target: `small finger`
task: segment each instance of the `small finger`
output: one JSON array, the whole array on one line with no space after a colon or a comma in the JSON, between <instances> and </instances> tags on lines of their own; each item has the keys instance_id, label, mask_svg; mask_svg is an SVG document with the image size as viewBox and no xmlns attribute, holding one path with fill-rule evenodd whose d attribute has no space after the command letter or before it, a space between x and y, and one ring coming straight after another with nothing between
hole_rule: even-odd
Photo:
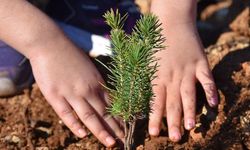
<instances>
[{"instance_id":1,"label":"small finger","mask_svg":"<svg viewBox=\"0 0 250 150\"><path fill-rule=\"evenodd\" d=\"M72 98L72 101L71 99L70 104L77 114L80 119L87 128L96 136L98 140L106 146L108 147L112 147L115 143L115 141L114 139L106 129L101 120L100 121L100 117L93 108L85 99L81 98Z\"/></svg>"},{"instance_id":2,"label":"small finger","mask_svg":"<svg viewBox=\"0 0 250 150\"><path fill-rule=\"evenodd\" d=\"M208 102L211 107L215 107L218 103L218 98L216 85L215 85L213 77L211 73L211 71L210 71L208 66L204 66L199 69L198 67L196 74L197 78L201 84L205 92L206 96L206 98Z\"/></svg>"},{"instance_id":3,"label":"small finger","mask_svg":"<svg viewBox=\"0 0 250 150\"><path fill-rule=\"evenodd\" d=\"M86 130L84 129L82 124L80 120L78 118L76 114L71 107L63 97L62 99L58 100L52 100L55 102L50 103L52 107L53 107L55 111L65 124L74 134L81 138L86 136L87 134Z\"/></svg>"},{"instance_id":4,"label":"small finger","mask_svg":"<svg viewBox=\"0 0 250 150\"><path fill-rule=\"evenodd\" d=\"M164 85L155 85L153 88L153 92L155 93L155 97L153 103L151 107L152 111L149 116L149 134L152 136L158 136L160 131L161 124L163 115L164 115L164 112L166 100L166 89Z\"/></svg>"},{"instance_id":5,"label":"small finger","mask_svg":"<svg viewBox=\"0 0 250 150\"><path fill-rule=\"evenodd\" d=\"M177 142L181 139L181 129L180 131L182 112L182 105L180 93L180 89L178 84L172 85L174 84L170 84L167 88L167 100L166 104L167 120L168 127L169 137L172 141Z\"/></svg>"},{"instance_id":6,"label":"small finger","mask_svg":"<svg viewBox=\"0 0 250 150\"><path fill-rule=\"evenodd\" d=\"M184 125L187 130L188 130L192 129L195 125L195 111L196 93L195 84L195 80L194 76L187 76L183 78L181 85L181 97L183 106L184 118Z\"/></svg>"}]
</instances>

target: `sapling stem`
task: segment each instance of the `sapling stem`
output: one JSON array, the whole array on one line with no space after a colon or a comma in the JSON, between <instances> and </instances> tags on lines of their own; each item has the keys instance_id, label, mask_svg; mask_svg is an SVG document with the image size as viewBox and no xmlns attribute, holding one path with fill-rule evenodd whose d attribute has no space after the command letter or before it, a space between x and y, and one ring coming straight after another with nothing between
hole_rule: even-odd
<instances>
[{"instance_id":1,"label":"sapling stem","mask_svg":"<svg viewBox=\"0 0 250 150\"><path fill-rule=\"evenodd\" d=\"M125 137L124 150L130 150L135 149L134 133L137 120L146 118L151 111L150 107L154 96L151 81L156 78L155 74L158 66L156 62L155 53L164 48L163 44L164 40L161 34L162 29L160 28L160 24L156 16L149 14L142 16L140 20L138 20L131 35L127 35L122 28L127 17L127 15L121 16L118 11L110 10L104 15L106 22L111 28L111 35L110 35L112 46L112 53L110 67L106 66L111 73L109 77L110 81L108 82L114 87L112 88L105 87L108 91L111 102L111 104L108 108L108 110L113 116L122 118L124 122L125 132Z\"/></svg>"},{"instance_id":2,"label":"sapling stem","mask_svg":"<svg viewBox=\"0 0 250 150\"><path fill-rule=\"evenodd\" d=\"M125 131L125 140L124 149L127 150L131 150L135 148L133 135L134 135L135 128L136 124L136 121L128 122L127 120L125 123L124 121Z\"/></svg>"}]
</instances>

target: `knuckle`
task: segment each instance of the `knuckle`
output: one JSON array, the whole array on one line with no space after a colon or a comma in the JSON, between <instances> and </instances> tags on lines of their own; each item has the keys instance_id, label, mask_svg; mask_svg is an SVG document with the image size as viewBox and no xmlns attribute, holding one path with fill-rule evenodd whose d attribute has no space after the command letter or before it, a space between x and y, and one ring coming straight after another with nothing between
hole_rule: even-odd
<instances>
[{"instance_id":1,"label":"knuckle","mask_svg":"<svg viewBox=\"0 0 250 150\"><path fill-rule=\"evenodd\" d=\"M153 83L160 84L162 84L162 80L163 81L167 83L172 82L174 79L173 80L174 76L174 71L172 70L165 70L163 71L158 73L158 75L154 81L153 79Z\"/></svg>"},{"instance_id":2,"label":"knuckle","mask_svg":"<svg viewBox=\"0 0 250 150\"><path fill-rule=\"evenodd\" d=\"M190 113L188 114L192 113L190 114L194 113L195 107L192 105L187 105L185 111L184 109L184 113Z\"/></svg>"},{"instance_id":3,"label":"knuckle","mask_svg":"<svg viewBox=\"0 0 250 150\"><path fill-rule=\"evenodd\" d=\"M95 117L96 117L95 113L92 111L87 111L89 112L85 112L82 117L83 121L87 121L86 122L91 120Z\"/></svg>"},{"instance_id":4,"label":"knuckle","mask_svg":"<svg viewBox=\"0 0 250 150\"><path fill-rule=\"evenodd\" d=\"M79 122L76 120L75 120L71 122L69 126L70 128L74 129L78 129L79 125Z\"/></svg>"},{"instance_id":5,"label":"knuckle","mask_svg":"<svg viewBox=\"0 0 250 150\"><path fill-rule=\"evenodd\" d=\"M205 79L205 80L209 80L212 81L213 79L212 75L209 69L207 68L206 68L203 70L198 71L197 75L198 73L198 77L199 76Z\"/></svg>"},{"instance_id":6,"label":"knuckle","mask_svg":"<svg viewBox=\"0 0 250 150\"><path fill-rule=\"evenodd\" d=\"M181 113L182 112L182 108L178 105L172 104L168 106L167 109L168 112L175 112ZM170 114L171 114L172 113L170 113Z\"/></svg>"},{"instance_id":7,"label":"knuckle","mask_svg":"<svg viewBox=\"0 0 250 150\"><path fill-rule=\"evenodd\" d=\"M59 115L63 117L68 117L66 116L72 115L72 109L68 108L66 108L62 109L59 113Z\"/></svg>"},{"instance_id":8,"label":"knuckle","mask_svg":"<svg viewBox=\"0 0 250 150\"><path fill-rule=\"evenodd\" d=\"M155 102L152 106L152 112L149 114L153 115L151 114L158 115L162 113L160 112L164 109L164 105L156 103Z\"/></svg>"},{"instance_id":9,"label":"knuckle","mask_svg":"<svg viewBox=\"0 0 250 150\"><path fill-rule=\"evenodd\" d=\"M88 85L84 85L86 86L80 89L83 89L81 91L77 90L76 89L77 94L85 96L90 96L92 93L93 95L94 89L91 85L87 84Z\"/></svg>"},{"instance_id":10,"label":"knuckle","mask_svg":"<svg viewBox=\"0 0 250 150\"><path fill-rule=\"evenodd\" d=\"M73 85L72 84L71 91L74 95L86 97L93 95L94 92L98 89L98 85L97 85L94 83L90 83L88 81L84 82L79 82Z\"/></svg>"},{"instance_id":11,"label":"knuckle","mask_svg":"<svg viewBox=\"0 0 250 150\"><path fill-rule=\"evenodd\" d=\"M195 93L196 92L190 89L184 89L182 90L181 88L181 93L182 101L185 102L193 104L195 101L195 97L196 97Z\"/></svg>"},{"instance_id":12,"label":"knuckle","mask_svg":"<svg viewBox=\"0 0 250 150\"><path fill-rule=\"evenodd\" d=\"M207 82L209 83L204 83L203 86L206 93L206 94L211 95L212 95L215 90L216 92L216 88L215 83L211 82Z\"/></svg>"},{"instance_id":13,"label":"knuckle","mask_svg":"<svg viewBox=\"0 0 250 150\"><path fill-rule=\"evenodd\" d=\"M215 83L213 82L207 82L203 84L206 90L207 89L214 89L215 87Z\"/></svg>"},{"instance_id":14,"label":"knuckle","mask_svg":"<svg viewBox=\"0 0 250 150\"><path fill-rule=\"evenodd\" d=\"M112 118L111 114L105 111L104 111L101 116L103 116L101 117L105 120L108 120Z\"/></svg>"},{"instance_id":15,"label":"knuckle","mask_svg":"<svg viewBox=\"0 0 250 150\"><path fill-rule=\"evenodd\" d=\"M189 100L191 107L194 107L196 99L195 98L195 97L191 98ZM192 104L192 105L191 106L191 104Z\"/></svg>"},{"instance_id":16,"label":"knuckle","mask_svg":"<svg viewBox=\"0 0 250 150\"><path fill-rule=\"evenodd\" d=\"M167 83L172 83L174 80L175 75L174 77L175 73L173 71L169 71L165 76L165 79Z\"/></svg>"},{"instance_id":17,"label":"knuckle","mask_svg":"<svg viewBox=\"0 0 250 150\"><path fill-rule=\"evenodd\" d=\"M44 88L44 93L45 97L48 97L50 99L54 99L55 97L59 97L60 96L59 91L57 87L51 87L53 86L49 87L45 89Z\"/></svg>"},{"instance_id":18,"label":"knuckle","mask_svg":"<svg viewBox=\"0 0 250 150\"><path fill-rule=\"evenodd\" d=\"M154 103L152 107L156 110L160 109L158 108L163 108L163 105L160 103Z\"/></svg>"},{"instance_id":19,"label":"knuckle","mask_svg":"<svg viewBox=\"0 0 250 150\"><path fill-rule=\"evenodd\" d=\"M189 88L185 88L184 86L181 86L180 89L181 94L184 96L188 96L192 95L193 91Z\"/></svg>"}]
</instances>

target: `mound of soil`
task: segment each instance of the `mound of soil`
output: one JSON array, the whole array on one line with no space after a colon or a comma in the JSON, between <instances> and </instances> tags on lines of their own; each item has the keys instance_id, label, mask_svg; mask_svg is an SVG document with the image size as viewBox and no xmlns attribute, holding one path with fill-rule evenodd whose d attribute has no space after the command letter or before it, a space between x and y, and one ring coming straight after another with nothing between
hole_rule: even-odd
<instances>
[{"instance_id":1,"label":"mound of soil","mask_svg":"<svg viewBox=\"0 0 250 150\"><path fill-rule=\"evenodd\" d=\"M205 50L213 72L218 89L220 101L219 106L213 109L207 105L201 86L197 85L198 92L197 99L197 123L195 128L189 132L183 129L183 139L178 143L172 143L167 136L167 131L166 122L161 123L163 127L159 137L152 138L148 136L147 131L146 121L142 121L137 128L138 135L137 137L138 150L144 149L149 150L178 149L216 149L214 150L232 149L239 150L250 149L250 57L249 19L249 8L248 6L230 26L232 31L226 30L227 32L221 34L216 43L210 46ZM35 83L32 89L24 91L24 93L20 95L12 97L0 99L0 149L34 149L38 150L59 149L70 149L102 150L107 149L90 133L85 139L80 139L73 135L69 130L57 116L53 110L46 101Z\"/></svg>"}]
</instances>

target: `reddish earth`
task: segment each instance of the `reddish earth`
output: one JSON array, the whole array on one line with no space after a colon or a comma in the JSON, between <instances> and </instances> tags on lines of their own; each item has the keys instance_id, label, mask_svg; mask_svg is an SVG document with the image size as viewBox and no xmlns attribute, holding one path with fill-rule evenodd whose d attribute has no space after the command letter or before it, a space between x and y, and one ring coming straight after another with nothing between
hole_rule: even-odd
<instances>
[{"instance_id":1,"label":"reddish earth","mask_svg":"<svg viewBox=\"0 0 250 150\"><path fill-rule=\"evenodd\" d=\"M160 137L150 138L147 133L146 121L142 121L138 126L138 134L137 138L138 150L144 149L149 150L178 149L235 150L245 150L250 149L250 36L249 22L250 23L249 1L242 0L241 5L238 3L234 7L235 0L230 5L226 3L217 5L215 4L209 5L202 14L203 23L209 24L212 22L217 35L218 33L216 27L223 28L220 32L219 37L216 43L209 46L205 50L208 57L215 80L218 88L220 103L218 107L213 109L208 106L205 100L204 94L199 84L197 87L197 121L196 128L189 132L183 130L183 139L178 143L173 143L168 139L166 123L164 121ZM36 84L31 90L27 90L22 94L14 97L4 98L0 99L0 149L34 149L38 150L59 149L80 149L93 150L106 149L97 140L93 135L89 134L87 138L81 139L75 137L67 128L57 116L41 94ZM216 20L212 17L218 18L217 13L222 9L227 9L228 13L239 17L226 21L228 25L220 24L224 20ZM206 30L201 28L201 34ZM203 41L207 40L203 34Z\"/></svg>"}]
</instances>

